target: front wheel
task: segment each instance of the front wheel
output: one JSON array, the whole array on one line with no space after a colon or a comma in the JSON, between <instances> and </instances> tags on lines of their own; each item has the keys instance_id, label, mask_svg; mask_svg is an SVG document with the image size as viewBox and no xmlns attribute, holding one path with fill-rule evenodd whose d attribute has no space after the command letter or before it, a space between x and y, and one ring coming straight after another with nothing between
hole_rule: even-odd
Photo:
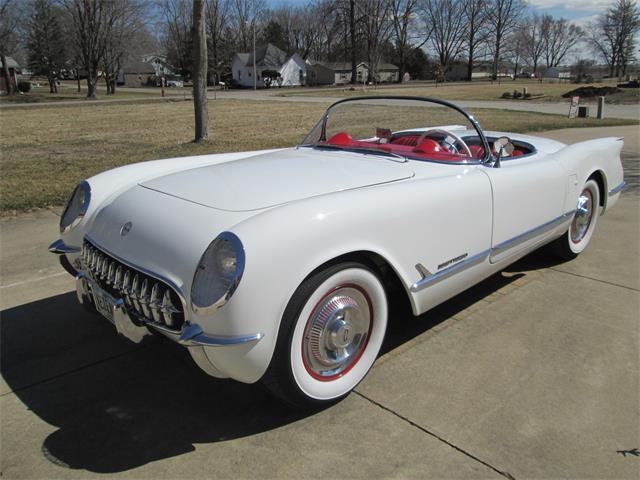
<instances>
[{"instance_id":1,"label":"front wheel","mask_svg":"<svg viewBox=\"0 0 640 480\"><path fill-rule=\"evenodd\" d=\"M274 354L270 365L262 381L273 393L294 405L300 407L318 406L338 400L347 395L365 376L373 364L380 350L387 326L388 304L384 287L378 276L369 268L359 263L349 262L329 267L312 275L301 284L292 297L284 313Z\"/></svg>"},{"instance_id":2,"label":"front wheel","mask_svg":"<svg viewBox=\"0 0 640 480\"><path fill-rule=\"evenodd\" d=\"M590 241L596 225L599 214L600 198L600 194L598 186L595 180L589 179L585 184L578 200L575 213L568 231L563 235L552 243L553 251L562 258L567 259L572 259L576 257L586 248Z\"/></svg>"}]
</instances>

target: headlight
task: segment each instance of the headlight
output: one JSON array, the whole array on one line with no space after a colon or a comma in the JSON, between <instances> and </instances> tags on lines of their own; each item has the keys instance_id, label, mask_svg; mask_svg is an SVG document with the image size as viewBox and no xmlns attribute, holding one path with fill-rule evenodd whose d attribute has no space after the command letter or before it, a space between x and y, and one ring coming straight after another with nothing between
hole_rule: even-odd
<instances>
[{"instance_id":1,"label":"headlight","mask_svg":"<svg viewBox=\"0 0 640 480\"><path fill-rule=\"evenodd\" d=\"M228 232L223 232L211 243L202 256L199 262L195 273L191 290L191 301L194 312L204 314L213 312L224 305L233 294L241 279L244 270L245 260L244 248L240 240L235 234Z\"/></svg>"},{"instance_id":2,"label":"headlight","mask_svg":"<svg viewBox=\"0 0 640 480\"><path fill-rule=\"evenodd\" d=\"M91 189L89 183L85 181L81 181L74 190L62 214L60 222L60 229L61 233L66 233L75 227L81 220L86 213L90 202L91 194Z\"/></svg>"}]
</instances>

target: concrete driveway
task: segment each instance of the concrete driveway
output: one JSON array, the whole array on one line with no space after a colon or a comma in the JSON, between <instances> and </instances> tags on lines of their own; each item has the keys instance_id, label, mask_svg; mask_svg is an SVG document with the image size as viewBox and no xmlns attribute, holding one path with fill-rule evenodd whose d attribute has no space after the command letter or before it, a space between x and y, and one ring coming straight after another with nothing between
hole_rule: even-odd
<instances>
[{"instance_id":1,"label":"concrete driveway","mask_svg":"<svg viewBox=\"0 0 640 480\"><path fill-rule=\"evenodd\" d=\"M57 233L57 216L52 210L1 220L1 294L0 475L5 478L87 478L109 474L138 478L553 478L639 478L640 458L629 452L640 447L639 371L640 253L640 200L637 179L640 154L637 130L615 128L613 135L629 135L624 154L629 184L616 208L601 218L590 248L573 262L558 263L543 252L536 253L419 318L398 314L393 321L381 356L364 382L345 401L318 413L293 413L269 397L260 387L213 379L200 372L183 349L159 338L137 346L119 338L108 322L86 313L77 304L71 281L45 249ZM548 136L573 140L609 134L596 129L550 132Z\"/></svg>"}]
</instances>

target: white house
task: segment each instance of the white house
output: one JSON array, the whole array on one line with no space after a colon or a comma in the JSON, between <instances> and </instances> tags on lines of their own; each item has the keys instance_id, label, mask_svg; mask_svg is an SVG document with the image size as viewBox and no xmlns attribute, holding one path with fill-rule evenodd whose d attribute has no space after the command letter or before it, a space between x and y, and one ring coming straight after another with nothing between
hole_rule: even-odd
<instances>
[{"instance_id":1,"label":"white house","mask_svg":"<svg viewBox=\"0 0 640 480\"><path fill-rule=\"evenodd\" d=\"M307 65L300 55L296 53L288 56L284 51L271 44L267 44L256 48L256 85L259 87L265 87L263 71L275 71L279 73L281 77L272 85L289 86L300 86L306 84L307 70ZM232 63L232 77L237 84L244 87L254 87L253 68L253 53L236 53L233 58Z\"/></svg>"}]
</instances>

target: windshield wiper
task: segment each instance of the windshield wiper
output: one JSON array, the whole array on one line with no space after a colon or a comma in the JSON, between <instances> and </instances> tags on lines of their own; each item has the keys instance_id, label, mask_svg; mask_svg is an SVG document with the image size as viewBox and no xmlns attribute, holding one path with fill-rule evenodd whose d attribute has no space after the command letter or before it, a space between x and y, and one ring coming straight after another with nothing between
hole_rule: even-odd
<instances>
[{"instance_id":1,"label":"windshield wiper","mask_svg":"<svg viewBox=\"0 0 640 480\"><path fill-rule=\"evenodd\" d=\"M336 150L353 152L366 154L370 154L390 157L400 159L404 162L408 161L406 157L395 153L377 149L376 148L356 147L342 146L327 144L308 144L306 145L300 145L302 146L315 148L319 149L330 150Z\"/></svg>"}]
</instances>

